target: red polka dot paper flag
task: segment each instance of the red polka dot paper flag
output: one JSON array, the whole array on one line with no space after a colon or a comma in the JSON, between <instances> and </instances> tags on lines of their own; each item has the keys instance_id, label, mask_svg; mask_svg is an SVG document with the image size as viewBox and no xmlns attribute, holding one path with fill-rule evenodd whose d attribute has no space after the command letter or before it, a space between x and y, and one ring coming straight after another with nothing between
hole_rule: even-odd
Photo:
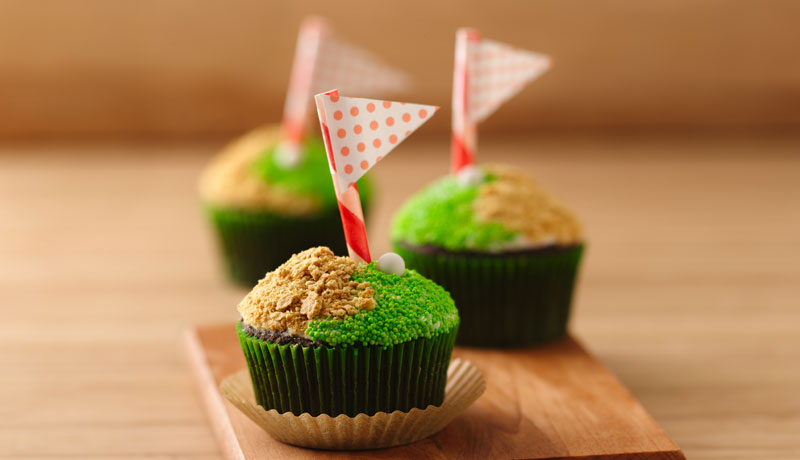
<instances>
[{"instance_id":1,"label":"red polka dot paper flag","mask_svg":"<svg viewBox=\"0 0 800 460\"><path fill-rule=\"evenodd\" d=\"M469 48L470 55L468 68L469 95L468 99L470 116L474 121L479 122L489 117L498 107L521 91L524 86L537 78L547 71L551 66L550 58L545 55L519 49L492 40L484 39L479 41L477 45Z\"/></svg>"},{"instance_id":2,"label":"red polka dot paper flag","mask_svg":"<svg viewBox=\"0 0 800 460\"><path fill-rule=\"evenodd\" d=\"M455 174L467 166L474 164L477 144L477 123L486 119L505 102L521 91L525 85L545 73L551 67L551 60L547 55L523 50L498 42L481 38L479 33L472 29L460 29L456 36L455 66L454 70L452 136L453 143L451 151L452 160L451 169Z\"/></svg>"},{"instance_id":3,"label":"red polka dot paper flag","mask_svg":"<svg viewBox=\"0 0 800 460\"><path fill-rule=\"evenodd\" d=\"M278 159L289 166L298 162L302 157L301 144L307 128L309 111L314 94L336 87L348 92L377 96L399 92L407 88L410 78L404 73L389 66L370 53L342 40L336 36L326 21L316 17L309 17L302 23L298 38L292 71L284 109L282 128L282 140L278 147Z\"/></svg>"},{"instance_id":4,"label":"red polka dot paper flag","mask_svg":"<svg viewBox=\"0 0 800 460\"><path fill-rule=\"evenodd\" d=\"M359 262L369 262L371 259L365 225L356 181L436 112L439 107L427 105L340 96L337 90L315 95L318 114L322 131L350 257Z\"/></svg>"},{"instance_id":5,"label":"red polka dot paper flag","mask_svg":"<svg viewBox=\"0 0 800 460\"><path fill-rule=\"evenodd\" d=\"M315 96L324 137L330 148L328 152L332 173L337 181L340 190L344 190L356 181L407 137L429 119L439 108L435 106L340 96L336 91Z\"/></svg>"}]
</instances>

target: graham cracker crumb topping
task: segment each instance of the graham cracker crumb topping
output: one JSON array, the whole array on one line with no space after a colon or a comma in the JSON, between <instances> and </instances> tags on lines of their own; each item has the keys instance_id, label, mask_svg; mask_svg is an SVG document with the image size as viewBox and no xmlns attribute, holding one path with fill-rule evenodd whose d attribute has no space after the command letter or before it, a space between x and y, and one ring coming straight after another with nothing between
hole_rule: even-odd
<instances>
[{"instance_id":1,"label":"graham cracker crumb topping","mask_svg":"<svg viewBox=\"0 0 800 460\"><path fill-rule=\"evenodd\" d=\"M253 165L262 153L278 143L280 136L278 127L261 127L250 132L228 144L219 154L212 159L200 178L199 191L203 200L211 204L244 209L266 209L293 215L307 215L318 211L320 205L315 200L272 187L253 172Z\"/></svg>"},{"instance_id":2,"label":"graham cracker crumb topping","mask_svg":"<svg viewBox=\"0 0 800 460\"><path fill-rule=\"evenodd\" d=\"M499 222L510 230L520 232L528 240L534 243L548 244L555 243L564 245L578 243L581 239L581 227L576 217L529 178L511 169L494 165L486 167L486 171L495 176L495 180L487 183L480 188L478 197L474 203L474 209L479 220L486 222Z\"/></svg>"},{"instance_id":3,"label":"graham cracker crumb topping","mask_svg":"<svg viewBox=\"0 0 800 460\"><path fill-rule=\"evenodd\" d=\"M359 267L351 258L335 256L328 247L315 247L294 255L285 263L266 275L241 302L237 308L245 323L256 328L283 331L297 335L303 335L310 321L316 318L345 318L356 314L361 310L371 311L376 304L373 298L374 291L367 282L359 283L351 280L351 276Z\"/></svg>"}]
</instances>

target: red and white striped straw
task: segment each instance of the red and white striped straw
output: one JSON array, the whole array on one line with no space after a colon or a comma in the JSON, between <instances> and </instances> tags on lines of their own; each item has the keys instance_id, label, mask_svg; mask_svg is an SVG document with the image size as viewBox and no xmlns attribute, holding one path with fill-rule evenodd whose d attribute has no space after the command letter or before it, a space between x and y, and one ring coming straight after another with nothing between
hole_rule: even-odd
<instances>
[{"instance_id":1,"label":"red and white striped straw","mask_svg":"<svg viewBox=\"0 0 800 460\"><path fill-rule=\"evenodd\" d=\"M337 178L337 168L330 136L328 118L321 98L328 97L336 101L339 97L338 90L334 90L314 96L317 107L322 132L340 212L342 219L343 227L350 257L357 262L370 262L371 260L367 235L359 193L355 182L350 183L343 191Z\"/></svg>"},{"instance_id":2,"label":"red and white striped straw","mask_svg":"<svg viewBox=\"0 0 800 460\"><path fill-rule=\"evenodd\" d=\"M471 118L469 107L469 68L471 64L471 57L474 53L474 48L478 46L480 35L477 30L464 28L458 30L456 36L455 59L452 104L452 132L451 155L451 172L456 175L464 166L474 165L477 145L477 122Z\"/></svg>"},{"instance_id":3,"label":"red and white striped straw","mask_svg":"<svg viewBox=\"0 0 800 460\"><path fill-rule=\"evenodd\" d=\"M281 131L282 136L277 152L280 162L287 165L296 164L303 155L302 145L309 117L309 106L308 102L314 93L314 78L319 55L323 42L330 33L330 28L324 19L317 17L309 17L304 20L300 28L284 109Z\"/></svg>"},{"instance_id":4,"label":"red and white striped straw","mask_svg":"<svg viewBox=\"0 0 800 460\"><path fill-rule=\"evenodd\" d=\"M337 89L314 95L322 133L350 257L359 262L367 262L371 260L365 224L356 183L368 171L391 152L413 132L430 119L438 111L438 106L383 100L340 96Z\"/></svg>"}]
</instances>

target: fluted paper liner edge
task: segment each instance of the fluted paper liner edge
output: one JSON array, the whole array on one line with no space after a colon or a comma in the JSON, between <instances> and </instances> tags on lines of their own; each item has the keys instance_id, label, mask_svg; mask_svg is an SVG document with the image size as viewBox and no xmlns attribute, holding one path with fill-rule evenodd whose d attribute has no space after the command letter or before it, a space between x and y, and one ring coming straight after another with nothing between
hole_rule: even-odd
<instances>
[{"instance_id":1,"label":"fluted paper liner edge","mask_svg":"<svg viewBox=\"0 0 800 460\"><path fill-rule=\"evenodd\" d=\"M395 411L391 413L379 412L371 416L362 413L352 418L344 414L333 417L324 414L314 417L307 413L298 416L288 412L281 414L274 409L268 411L256 404L248 371L244 369L225 378L220 385L221 394L248 417L278 441L297 446L320 449L343 450L374 449L402 445L418 441L439 432L457 416L478 399L486 388L486 383L480 371L470 361L454 358L448 368L444 402L439 406L429 406L423 410L415 408L408 412Z\"/></svg>"}]
</instances>

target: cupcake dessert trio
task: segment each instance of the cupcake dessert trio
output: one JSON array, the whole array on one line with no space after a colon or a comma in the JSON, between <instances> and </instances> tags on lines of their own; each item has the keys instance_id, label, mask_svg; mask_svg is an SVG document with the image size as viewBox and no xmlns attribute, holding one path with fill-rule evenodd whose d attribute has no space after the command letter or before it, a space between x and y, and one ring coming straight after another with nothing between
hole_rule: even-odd
<instances>
[{"instance_id":1,"label":"cupcake dessert trio","mask_svg":"<svg viewBox=\"0 0 800 460\"><path fill-rule=\"evenodd\" d=\"M390 235L395 252L372 260L362 206L371 193L365 174L439 110L435 106L341 96L335 89L314 96L322 135L320 141L305 137L308 95L328 53L345 62L351 54L336 54L318 23L310 23L301 33L282 128L258 129L230 145L209 167L200 183L203 196L221 239L233 279L255 286L239 304L236 330L255 399L252 405L235 382L228 385L233 403L277 439L309 447L372 448L411 442L438 431L478 397L485 387L479 371L461 363L454 389L446 390L454 345L517 347L542 343L565 335L583 244L582 228L575 216L528 177L505 165L476 165L477 124L550 67L549 58L480 38L475 30L460 30L457 36L453 123L452 174L436 181L408 200L396 214ZM382 73L377 69L372 78L357 75L372 89ZM416 433L420 417L428 417L428 429ZM447 391L462 399L448 407ZM322 441L312 433L341 433ZM388 87L400 80L386 77Z\"/></svg>"}]
</instances>

